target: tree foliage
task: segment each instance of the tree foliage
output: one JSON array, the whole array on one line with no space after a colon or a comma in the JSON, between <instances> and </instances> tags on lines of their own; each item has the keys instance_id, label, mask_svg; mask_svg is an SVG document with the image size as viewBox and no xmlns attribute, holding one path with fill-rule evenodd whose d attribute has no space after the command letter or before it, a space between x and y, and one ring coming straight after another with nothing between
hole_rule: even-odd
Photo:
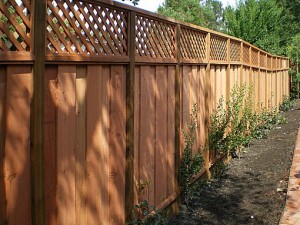
<instances>
[{"instance_id":1,"label":"tree foliage","mask_svg":"<svg viewBox=\"0 0 300 225\"><path fill-rule=\"evenodd\" d=\"M282 30L280 25L284 22L282 17L283 9L277 4L275 0L240 0L235 8L230 6L226 8L224 13L227 32L231 35L238 37L252 44L270 52L279 54L282 53L281 38L280 34Z\"/></svg>"},{"instance_id":2,"label":"tree foliage","mask_svg":"<svg viewBox=\"0 0 300 225\"><path fill-rule=\"evenodd\" d=\"M180 1L176 0L165 0L165 2L159 7L157 12L162 15L174 18L178 20L206 27L217 30L220 30L222 26L221 24L223 21L223 10L222 3L217 0L205 0L207 1L199 0L184 0Z\"/></svg>"}]
</instances>

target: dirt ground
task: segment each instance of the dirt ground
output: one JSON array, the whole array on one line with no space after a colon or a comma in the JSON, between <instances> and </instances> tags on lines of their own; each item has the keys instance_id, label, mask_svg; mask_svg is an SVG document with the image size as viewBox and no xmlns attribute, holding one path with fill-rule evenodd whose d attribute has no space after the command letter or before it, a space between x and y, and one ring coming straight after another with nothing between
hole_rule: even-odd
<instances>
[{"instance_id":1,"label":"dirt ground","mask_svg":"<svg viewBox=\"0 0 300 225\"><path fill-rule=\"evenodd\" d=\"M251 143L250 147L245 149L241 154L240 159L236 158L231 161L225 174L221 179L214 179L209 183L198 185L188 206L183 205L179 214L168 223L170 225L236 225L265 225L278 224L285 204L286 192L288 182L289 170L291 164L296 136L300 123L300 101L298 100L291 111L284 113L287 119L287 123L277 126L271 131L268 139L255 140Z\"/></svg>"}]
</instances>

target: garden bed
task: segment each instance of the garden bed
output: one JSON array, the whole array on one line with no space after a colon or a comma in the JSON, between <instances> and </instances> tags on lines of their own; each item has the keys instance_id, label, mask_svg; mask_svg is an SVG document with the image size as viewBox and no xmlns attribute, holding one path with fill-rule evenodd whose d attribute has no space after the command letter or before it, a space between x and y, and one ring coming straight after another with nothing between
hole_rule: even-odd
<instances>
[{"instance_id":1,"label":"garden bed","mask_svg":"<svg viewBox=\"0 0 300 225\"><path fill-rule=\"evenodd\" d=\"M210 225L221 224L235 225L246 224L261 225L266 224L278 224L285 204L287 184L288 184L289 170L293 154L295 140L300 123L300 100L295 102L294 109L288 112L284 113L287 119L287 123L275 126L267 139L256 140L251 143L249 148L245 148L240 155L240 158L233 159L228 166L228 169L221 178L214 178L208 183L204 183L200 181L193 194L188 206L184 205L182 206L179 214L169 222L170 225L195 224L199 225L204 224Z\"/></svg>"}]
</instances>

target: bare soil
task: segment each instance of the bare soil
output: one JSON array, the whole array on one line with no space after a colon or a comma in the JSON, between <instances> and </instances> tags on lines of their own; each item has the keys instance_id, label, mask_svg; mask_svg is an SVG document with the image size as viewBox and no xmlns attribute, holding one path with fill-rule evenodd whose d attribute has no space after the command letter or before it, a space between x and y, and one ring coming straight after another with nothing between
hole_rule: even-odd
<instances>
[{"instance_id":1,"label":"bare soil","mask_svg":"<svg viewBox=\"0 0 300 225\"><path fill-rule=\"evenodd\" d=\"M300 125L300 101L296 100L293 110L284 113L287 119L287 123L275 126L267 139L256 140L251 143L249 148L247 148L241 153L240 158L233 159L228 166L228 169L221 178L212 180L206 184L198 185L188 206L182 205L180 212L176 217L169 221L168 225L260 225L265 225L278 224L285 204L289 173L290 169L297 132Z\"/></svg>"}]
</instances>

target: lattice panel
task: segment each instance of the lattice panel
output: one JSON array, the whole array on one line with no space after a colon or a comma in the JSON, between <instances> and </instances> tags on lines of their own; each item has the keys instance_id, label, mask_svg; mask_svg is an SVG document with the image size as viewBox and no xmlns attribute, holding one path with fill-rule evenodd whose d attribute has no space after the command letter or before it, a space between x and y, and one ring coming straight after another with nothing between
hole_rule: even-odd
<instances>
[{"instance_id":1,"label":"lattice panel","mask_svg":"<svg viewBox=\"0 0 300 225\"><path fill-rule=\"evenodd\" d=\"M260 67L267 67L267 58L265 54L260 54Z\"/></svg>"},{"instance_id":2,"label":"lattice panel","mask_svg":"<svg viewBox=\"0 0 300 225\"><path fill-rule=\"evenodd\" d=\"M156 58L175 58L175 25L160 21L149 18L143 15L136 15L136 24L135 28L136 30L136 55L140 56L144 56Z\"/></svg>"},{"instance_id":3,"label":"lattice panel","mask_svg":"<svg viewBox=\"0 0 300 225\"><path fill-rule=\"evenodd\" d=\"M99 2L91 4L79 1L69 0L54 0L47 2L47 27L46 36L47 50L54 53L76 53L94 55L101 55L124 56L128 54L127 41L127 24L128 12L101 5Z\"/></svg>"},{"instance_id":4,"label":"lattice panel","mask_svg":"<svg viewBox=\"0 0 300 225\"><path fill-rule=\"evenodd\" d=\"M258 51L256 49L252 49L251 54L251 63L254 65L258 66L259 59L258 56Z\"/></svg>"},{"instance_id":5,"label":"lattice panel","mask_svg":"<svg viewBox=\"0 0 300 225\"><path fill-rule=\"evenodd\" d=\"M267 67L268 69L272 69L272 57L268 55L267 58Z\"/></svg>"},{"instance_id":6,"label":"lattice panel","mask_svg":"<svg viewBox=\"0 0 300 225\"><path fill-rule=\"evenodd\" d=\"M250 46L244 45L243 46L243 59L244 63L245 63L249 64L250 62Z\"/></svg>"},{"instance_id":7,"label":"lattice panel","mask_svg":"<svg viewBox=\"0 0 300 225\"><path fill-rule=\"evenodd\" d=\"M0 0L0 19L1 17L0 34L1 39L0 42L0 51L30 51L30 11L31 9L30 0Z\"/></svg>"},{"instance_id":8,"label":"lattice panel","mask_svg":"<svg viewBox=\"0 0 300 225\"><path fill-rule=\"evenodd\" d=\"M231 40L230 43L230 60L233 61L240 61L241 46L240 42L235 41Z\"/></svg>"},{"instance_id":9,"label":"lattice panel","mask_svg":"<svg viewBox=\"0 0 300 225\"><path fill-rule=\"evenodd\" d=\"M226 61L227 61L227 39L219 36L211 35L211 44L210 49L211 47L210 58L211 60Z\"/></svg>"},{"instance_id":10,"label":"lattice panel","mask_svg":"<svg viewBox=\"0 0 300 225\"><path fill-rule=\"evenodd\" d=\"M180 47L181 57L184 59L199 59L204 60L206 57L206 33L199 31L194 30L185 28L182 28L181 31L180 43Z\"/></svg>"}]
</instances>

